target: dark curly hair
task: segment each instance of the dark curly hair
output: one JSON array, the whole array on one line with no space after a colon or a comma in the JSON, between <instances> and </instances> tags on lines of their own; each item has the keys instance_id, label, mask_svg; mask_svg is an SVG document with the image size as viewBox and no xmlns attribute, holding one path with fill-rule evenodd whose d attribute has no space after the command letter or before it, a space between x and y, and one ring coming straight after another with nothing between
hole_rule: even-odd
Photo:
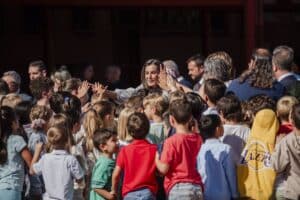
<instances>
[{"instance_id":1,"label":"dark curly hair","mask_svg":"<svg viewBox=\"0 0 300 200\"><path fill-rule=\"evenodd\" d=\"M246 81L249 81L250 85L254 87L266 89L264 88L272 88L273 86L273 73L271 61L271 55L269 51L265 49L256 49L252 55L252 61L254 66L250 69L248 70L239 77L239 82L242 83Z\"/></svg>"}]
</instances>

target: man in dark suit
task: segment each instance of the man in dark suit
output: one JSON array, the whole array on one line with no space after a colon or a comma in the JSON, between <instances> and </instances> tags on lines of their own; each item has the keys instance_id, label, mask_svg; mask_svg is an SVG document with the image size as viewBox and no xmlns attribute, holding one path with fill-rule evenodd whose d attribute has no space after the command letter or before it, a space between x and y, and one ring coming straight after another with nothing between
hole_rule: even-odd
<instances>
[{"instance_id":1,"label":"man in dark suit","mask_svg":"<svg viewBox=\"0 0 300 200\"><path fill-rule=\"evenodd\" d=\"M202 76L204 72L204 65L203 67L204 62L204 58L202 55L198 54L191 57L187 60L188 72L189 75L194 82L193 90L195 91L199 91L202 82Z\"/></svg>"},{"instance_id":2,"label":"man in dark suit","mask_svg":"<svg viewBox=\"0 0 300 200\"><path fill-rule=\"evenodd\" d=\"M292 66L294 57L294 52L292 48L287 46L278 46L273 50L272 63L275 79L279 82L288 90L297 82L297 80L295 76L291 71Z\"/></svg>"}]
</instances>

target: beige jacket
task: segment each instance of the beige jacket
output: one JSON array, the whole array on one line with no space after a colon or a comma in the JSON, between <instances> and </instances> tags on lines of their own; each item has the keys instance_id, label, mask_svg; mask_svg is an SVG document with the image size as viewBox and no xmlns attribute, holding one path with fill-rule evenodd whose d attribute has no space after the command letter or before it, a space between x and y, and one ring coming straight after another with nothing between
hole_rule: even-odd
<instances>
[{"instance_id":1,"label":"beige jacket","mask_svg":"<svg viewBox=\"0 0 300 200\"><path fill-rule=\"evenodd\" d=\"M281 140L272 156L272 164L274 168L277 173L281 173L285 175L282 185L282 188L284 193L284 197L290 199L300 199L300 136L296 136L294 132L292 132L285 137Z\"/></svg>"}]
</instances>

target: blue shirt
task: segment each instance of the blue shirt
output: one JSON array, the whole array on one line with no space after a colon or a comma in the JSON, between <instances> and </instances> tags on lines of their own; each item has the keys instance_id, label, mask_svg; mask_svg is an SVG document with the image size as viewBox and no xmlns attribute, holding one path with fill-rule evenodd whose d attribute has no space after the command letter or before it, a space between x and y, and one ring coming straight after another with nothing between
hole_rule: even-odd
<instances>
[{"instance_id":1,"label":"blue shirt","mask_svg":"<svg viewBox=\"0 0 300 200\"><path fill-rule=\"evenodd\" d=\"M32 132L29 138L28 143L28 147L33 156L34 155L35 147L37 143L41 143L45 144L47 143L47 139L46 134L41 131L36 131L38 132ZM42 176L36 175L31 175L29 176L30 182L30 194L34 195L41 194L42 194L43 188L43 183ZM43 151L41 155L45 154L44 153Z\"/></svg>"},{"instance_id":2,"label":"blue shirt","mask_svg":"<svg viewBox=\"0 0 300 200\"><path fill-rule=\"evenodd\" d=\"M252 97L259 95L265 95L271 98L276 101L280 98L285 94L285 89L283 85L276 81L273 83L273 87L271 88L265 88L265 89L252 86L250 84L248 79L244 81L246 82L241 83L240 84L239 79L234 79L236 80L233 80L227 89L226 93L231 92L232 92L242 101L246 101L250 99Z\"/></svg>"},{"instance_id":3,"label":"blue shirt","mask_svg":"<svg viewBox=\"0 0 300 200\"><path fill-rule=\"evenodd\" d=\"M207 139L203 145L202 145L197 157L197 169L201 176L204 187L204 199L209 200L221 199L224 200L228 199L237 198L238 196L236 177L236 170L234 162L232 159L232 150L230 146L226 144L223 144L220 140L216 139Z\"/></svg>"},{"instance_id":4,"label":"blue shirt","mask_svg":"<svg viewBox=\"0 0 300 200\"><path fill-rule=\"evenodd\" d=\"M7 141L7 148L8 158L6 163L2 165L0 165L0 190L3 189L9 189L18 191L22 191L23 189L24 175L24 161L21 155L22 150L26 147L26 143L22 136L16 135L10 135Z\"/></svg>"}]
</instances>

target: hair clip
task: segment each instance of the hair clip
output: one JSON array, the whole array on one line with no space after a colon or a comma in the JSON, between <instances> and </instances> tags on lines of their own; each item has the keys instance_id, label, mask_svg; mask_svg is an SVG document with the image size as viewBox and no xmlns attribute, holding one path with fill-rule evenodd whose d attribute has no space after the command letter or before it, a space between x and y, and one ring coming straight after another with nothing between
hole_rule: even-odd
<instances>
[{"instance_id":1,"label":"hair clip","mask_svg":"<svg viewBox=\"0 0 300 200\"><path fill-rule=\"evenodd\" d=\"M69 97L65 97L64 99L64 103L68 104L69 106L69 102L70 98Z\"/></svg>"}]
</instances>

